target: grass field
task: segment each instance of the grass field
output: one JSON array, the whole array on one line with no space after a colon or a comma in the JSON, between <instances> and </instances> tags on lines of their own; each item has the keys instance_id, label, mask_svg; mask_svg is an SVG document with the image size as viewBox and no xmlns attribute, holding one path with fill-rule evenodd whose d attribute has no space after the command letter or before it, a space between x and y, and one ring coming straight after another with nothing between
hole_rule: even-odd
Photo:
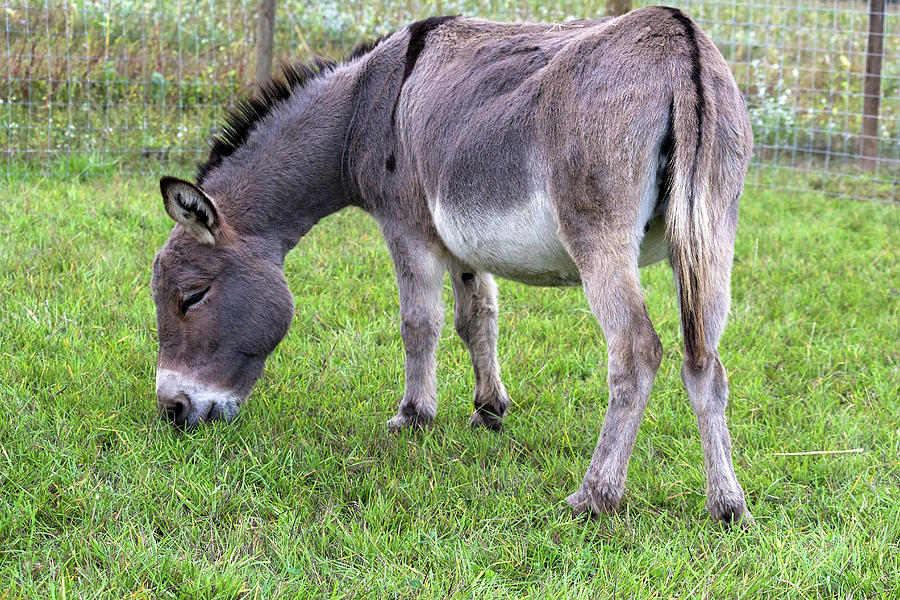
<instances>
[{"instance_id":1,"label":"grass field","mask_svg":"<svg viewBox=\"0 0 900 600\"><path fill-rule=\"evenodd\" d=\"M732 384L730 419L738 473L757 523L748 530L727 531L704 512L702 453L681 379L677 307L669 268L661 263L641 273L649 310L666 350L631 464L625 502L618 514L590 521L571 518L563 499L581 483L606 405L605 344L579 289L537 289L501 281L500 362L513 404L501 435L467 428L473 378L466 351L447 322L439 352L440 414L431 430L391 435L384 429L402 395L402 359L396 291L391 264L374 222L352 210L327 219L288 257L287 275L297 300L294 323L236 423L179 433L157 419L154 406L155 320L148 286L152 256L169 233L155 180L110 177L73 182L57 179L4 182L0 201L0 598L713 598L897 598L900 587L900 208L757 190L745 193L733 281L734 303L721 350ZM777 453L852 449L859 453L781 457Z\"/></svg>"}]
</instances>

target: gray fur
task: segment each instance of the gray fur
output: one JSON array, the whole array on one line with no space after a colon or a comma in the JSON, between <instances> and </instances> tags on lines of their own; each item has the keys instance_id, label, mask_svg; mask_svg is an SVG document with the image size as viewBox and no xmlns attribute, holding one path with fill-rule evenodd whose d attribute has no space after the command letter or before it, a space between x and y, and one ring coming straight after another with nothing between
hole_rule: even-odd
<instances>
[{"instance_id":1,"label":"gray fur","mask_svg":"<svg viewBox=\"0 0 900 600\"><path fill-rule=\"evenodd\" d=\"M608 344L609 405L595 451L580 488L567 499L577 513L615 510L623 495L629 458L663 352L648 316L638 278L638 267L669 256L676 276L686 348L682 375L699 425L706 461L710 513L728 522L749 518L742 491L735 477L725 416L728 383L716 348L725 323L739 197L752 146L748 115L738 88L714 44L678 10L651 6L617 18L561 24L508 24L461 18L422 21L356 53L342 65L320 64L317 71L295 71L289 86L253 106L238 132L221 140L202 171L202 188L170 180L162 186L166 207L178 224L155 261L153 286L160 334L159 370L175 374L158 386L160 410L186 424L234 415L261 371L263 361L286 332L293 308L281 271L285 255L318 220L351 204L363 208L379 221L394 262L400 296L401 334L406 351L406 392L390 428L425 425L437 414L435 351L442 325L441 281L449 270L455 303L454 326L470 352L476 381L472 424L499 429L509 403L497 360L497 297L492 274L538 285L581 285ZM183 315L179 310L186 296L208 286L210 292ZM203 397L196 409L190 393Z\"/></svg>"},{"instance_id":2,"label":"gray fur","mask_svg":"<svg viewBox=\"0 0 900 600\"><path fill-rule=\"evenodd\" d=\"M451 259L450 272L454 301L454 328L469 350L475 378L474 411L470 419L471 425L483 425L490 429L500 429L510 401L500 377L500 370L497 355L498 317L497 286L489 273L473 272L467 266Z\"/></svg>"}]
</instances>

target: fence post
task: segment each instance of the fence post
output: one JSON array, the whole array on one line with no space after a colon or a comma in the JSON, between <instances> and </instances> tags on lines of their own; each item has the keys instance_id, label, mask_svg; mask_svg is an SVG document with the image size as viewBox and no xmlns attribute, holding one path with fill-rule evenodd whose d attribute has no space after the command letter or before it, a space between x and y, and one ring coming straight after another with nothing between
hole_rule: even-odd
<instances>
[{"instance_id":1,"label":"fence post","mask_svg":"<svg viewBox=\"0 0 900 600\"><path fill-rule=\"evenodd\" d=\"M862 132L860 147L861 160L860 165L862 169L872 171L877 167L878 143L878 126L883 48L883 41L885 0L869 0L869 28L864 83L864 90Z\"/></svg>"},{"instance_id":2,"label":"fence post","mask_svg":"<svg viewBox=\"0 0 900 600\"><path fill-rule=\"evenodd\" d=\"M606 0L606 16L618 16L629 12L632 8L632 0Z\"/></svg>"},{"instance_id":3,"label":"fence post","mask_svg":"<svg viewBox=\"0 0 900 600\"><path fill-rule=\"evenodd\" d=\"M274 25L276 6L276 0L259 0L257 39L257 55L255 80L258 87L263 85L270 79L273 59L274 41Z\"/></svg>"}]
</instances>

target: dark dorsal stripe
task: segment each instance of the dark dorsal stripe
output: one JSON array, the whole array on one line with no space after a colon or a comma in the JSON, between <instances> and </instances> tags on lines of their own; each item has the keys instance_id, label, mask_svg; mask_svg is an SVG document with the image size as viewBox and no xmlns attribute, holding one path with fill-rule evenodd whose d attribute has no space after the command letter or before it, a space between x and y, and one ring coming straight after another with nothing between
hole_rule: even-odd
<instances>
[{"instance_id":1,"label":"dark dorsal stripe","mask_svg":"<svg viewBox=\"0 0 900 600\"><path fill-rule=\"evenodd\" d=\"M397 96L392 112L391 119L392 126L394 124L396 116L397 104L404 84L413 71L416 63L421 53L424 49L427 37L432 31L447 21L455 19L460 15L430 17L426 19L412 23L408 27L410 37L405 57L405 61L404 70Z\"/></svg>"},{"instance_id":2,"label":"dark dorsal stripe","mask_svg":"<svg viewBox=\"0 0 900 600\"><path fill-rule=\"evenodd\" d=\"M700 51L693 22L680 10L676 8L666 7L672 15L683 27L685 37L690 47L692 67L691 79L695 87L695 108L697 124L697 135L694 160L691 168L690 179L690 192L688 196L689 211L693 214L694 202L694 184L702 141L703 133L702 119L706 109L705 104L705 91L701 74Z\"/></svg>"},{"instance_id":3,"label":"dark dorsal stripe","mask_svg":"<svg viewBox=\"0 0 900 600\"><path fill-rule=\"evenodd\" d=\"M211 151L207 160L197 166L196 181L199 188L213 170L245 143L256 125L296 91L311 81L333 70L339 63L330 59L318 57L307 63L297 63L283 66L279 76L274 77L251 97L240 102L227 112L223 128L213 137ZM360 42L342 62L348 63L361 57L370 52L390 34L385 34L374 40Z\"/></svg>"},{"instance_id":4,"label":"dark dorsal stripe","mask_svg":"<svg viewBox=\"0 0 900 600\"><path fill-rule=\"evenodd\" d=\"M432 17L412 23L408 28L409 29L410 37L405 58L405 64L403 76L401 82L401 88L411 74L420 55L424 49L427 36L436 28L445 22L454 19L459 15L451 15L445 16Z\"/></svg>"}]
</instances>

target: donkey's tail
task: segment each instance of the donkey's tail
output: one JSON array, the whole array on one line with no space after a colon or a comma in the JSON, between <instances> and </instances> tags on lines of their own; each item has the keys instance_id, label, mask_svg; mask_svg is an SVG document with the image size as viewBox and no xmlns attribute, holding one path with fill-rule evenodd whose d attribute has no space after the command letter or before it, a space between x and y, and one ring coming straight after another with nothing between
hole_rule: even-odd
<instances>
[{"instance_id":1,"label":"donkey's tail","mask_svg":"<svg viewBox=\"0 0 900 600\"><path fill-rule=\"evenodd\" d=\"M704 88L696 26L682 12L673 10L673 14L684 26L684 39L688 52L676 63L672 81L673 93L671 116L671 131L674 157L670 158L667 168L668 204L666 212L666 230L670 251L670 257L678 289L686 358L699 361L705 355L706 337L703 306L710 301L709 271L712 233L710 197L711 159L716 119L715 101Z\"/></svg>"}]
</instances>

